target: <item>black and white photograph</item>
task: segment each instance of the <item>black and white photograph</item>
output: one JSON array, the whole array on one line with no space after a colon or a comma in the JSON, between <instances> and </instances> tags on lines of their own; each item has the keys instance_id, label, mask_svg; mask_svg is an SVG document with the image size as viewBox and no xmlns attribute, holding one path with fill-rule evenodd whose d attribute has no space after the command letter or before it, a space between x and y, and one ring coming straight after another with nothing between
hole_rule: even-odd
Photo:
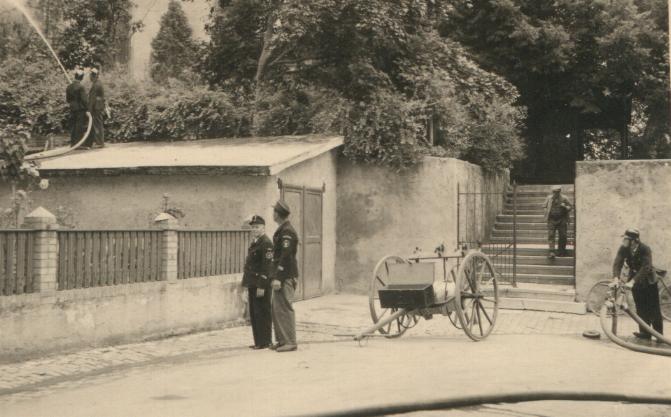
<instances>
[{"instance_id":1,"label":"black and white photograph","mask_svg":"<svg viewBox=\"0 0 671 417\"><path fill-rule=\"evenodd\" d=\"M0 0L0 417L671 417L671 8L669 0Z\"/></svg>"}]
</instances>

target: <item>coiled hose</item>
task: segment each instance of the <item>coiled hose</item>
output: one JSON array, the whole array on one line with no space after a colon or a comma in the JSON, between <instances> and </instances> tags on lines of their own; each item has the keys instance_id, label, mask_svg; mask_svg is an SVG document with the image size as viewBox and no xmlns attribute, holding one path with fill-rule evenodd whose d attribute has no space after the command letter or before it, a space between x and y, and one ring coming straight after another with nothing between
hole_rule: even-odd
<instances>
[{"instance_id":1,"label":"coiled hose","mask_svg":"<svg viewBox=\"0 0 671 417\"><path fill-rule=\"evenodd\" d=\"M64 155L75 150L79 147L86 141L90 134L92 129L92 117L90 113L87 113L88 119L88 124L87 129L81 140L73 146L45 151L33 154L27 155L24 159L28 161L34 161Z\"/></svg>"},{"instance_id":2,"label":"coiled hose","mask_svg":"<svg viewBox=\"0 0 671 417\"><path fill-rule=\"evenodd\" d=\"M618 345L631 350L644 353L666 356L671 356L671 349L661 348L656 348L648 346L644 346L634 343L628 342L618 337L613 332L609 327L607 318L609 306L613 306L613 302L609 301L602 306L600 313L600 320L602 328L604 332L610 340ZM667 344L671 345L671 339L665 337L646 324L638 315L634 313L627 307L622 307L625 312L648 332Z\"/></svg>"}]
</instances>

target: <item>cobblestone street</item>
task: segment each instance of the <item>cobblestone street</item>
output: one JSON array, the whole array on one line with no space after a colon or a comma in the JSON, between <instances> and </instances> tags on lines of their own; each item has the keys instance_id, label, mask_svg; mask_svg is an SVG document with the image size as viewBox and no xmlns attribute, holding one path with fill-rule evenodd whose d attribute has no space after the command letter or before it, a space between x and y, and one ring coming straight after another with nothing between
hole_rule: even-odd
<instances>
[{"instance_id":1,"label":"cobblestone street","mask_svg":"<svg viewBox=\"0 0 671 417\"><path fill-rule=\"evenodd\" d=\"M0 366L0 404L11 404L79 387L92 385L96 381L152 367L162 368L179 364L185 364L213 357L221 358L240 357L249 358L250 330L246 325L224 329L126 345L103 347ZM299 340L303 350L317 349L308 346L336 342L348 351L356 344L347 338L335 335L353 333L370 324L366 297L351 295L332 295L302 302L296 304ZM491 340L497 340L496 336L561 336L572 342L603 346L618 350L608 340L593 341L581 338L581 333L588 329L601 330L595 315L578 315L541 312L500 310L497 325ZM423 320L403 336L405 343L426 343L434 345L441 340L464 347L474 346L460 330L454 328L445 317L437 317L429 321ZM367 343L379 347L386 343L392 345L399 342L374 339ZM625 321L621 327L623 334L629 334L634 328L633 323ZM533 350L534 338L527 338L529 348ZM488 340L480 343L488 344L493 342Z\"/></svg>"}]
</instances>

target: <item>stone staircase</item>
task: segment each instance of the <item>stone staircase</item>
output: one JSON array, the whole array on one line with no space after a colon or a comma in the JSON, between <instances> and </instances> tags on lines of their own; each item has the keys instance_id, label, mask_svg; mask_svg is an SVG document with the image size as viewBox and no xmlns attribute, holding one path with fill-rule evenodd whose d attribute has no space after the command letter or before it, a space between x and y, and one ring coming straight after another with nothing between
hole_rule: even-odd
<instances>
[{"instance_id":1,"label":"stone staircase","mask_svg":"<svg viewBox=\"0 0 671 417\"><path fill-rule=\"evenodd\" d=\"M548 259L547 232L543 208L544 199L551 193L549 185L525 185L517 187L517 214L516 225L517 247L516 288L507 285L501 287L501 308L524 309L576 313L585 314L585 304L575 302L574 248L574 215L572 211L568 237L568 257ZM504 243L513 241L514 224L513 215L513 194L511 190L507 196L503 212L498 217L490 238L491 243ZM496 268L502 272L503 282L512 281L512 257L493 258ZM574 202L574 185L563 185L563 194Z\"/></svg>"}]
</instances>

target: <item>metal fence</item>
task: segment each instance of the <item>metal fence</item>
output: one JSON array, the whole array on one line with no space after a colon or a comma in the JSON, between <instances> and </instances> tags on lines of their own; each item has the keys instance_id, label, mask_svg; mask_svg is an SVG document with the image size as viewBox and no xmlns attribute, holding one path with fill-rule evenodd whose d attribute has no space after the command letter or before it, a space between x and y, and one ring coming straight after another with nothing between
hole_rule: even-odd
<instances>
[{"instance_id":1,"label":"metal fence","mask_svg":"<svg viewBox=\"0 0 671 417\"><path fill-rule=\"evenodd\" d=\"M9 295L30 293L35 292L33 274L33 245L34 233L30 231L2 230L0 233L0 295Z\"/></svg>"},{"instance_id":2,"label":"metal fence","mask_svg":"<svg viewBox=\"0 0 671 417\"><path fill-rule=\"evenodd\" d=\"M458 185L457 196L457 228L458 242L461 247L480 248L491 260L496 266L499 280L511 282L514 287L516 283L517 243L516 228L517 218L516 199L516 185L496 185L489 187L480 188L473 186L469 188ZM506 202L512 200L512 209L508 215L512 216L513 224L511 237L493 241L491 237L498 216L506 213Z\"/></svg>"},{"instance_id":3,"label":"metal fence","mask_svg":"<svg viewBox=\"0 0 671 417\"><path fill-rule=\"evenodd\" d=\"M244 230L218 231L206 230L178 231L178 271L177 278L181 279L237 273L243 272L245 258L251 241L250 231Z\"/></svg>"},{"instance_id":4,"label":"metal fence","mask_svg":"<svg viewBox=\"0 0 671 417\"><path fill-rule=\"evenodd\" d=\"M84 231L58 231L58 238L59 245L57 278L59 290L83 288L143 282L156 281L161 280L161 231L153 230L126 230L118 231L108 230L104 231L96 230Z\"/></svg>"}]
</instances>

